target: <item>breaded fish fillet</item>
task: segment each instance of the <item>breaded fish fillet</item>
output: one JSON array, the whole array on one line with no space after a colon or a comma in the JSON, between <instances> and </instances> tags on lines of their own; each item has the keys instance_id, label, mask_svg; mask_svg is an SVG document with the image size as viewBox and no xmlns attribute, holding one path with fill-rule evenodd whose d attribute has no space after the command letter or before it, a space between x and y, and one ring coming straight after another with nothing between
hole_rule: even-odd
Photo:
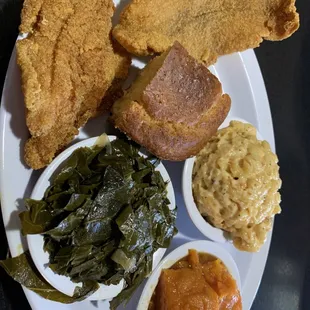
<instances>
[{"instance_id":1,"label":"breaded fish fillet","mask_svg":"<svg viewBox=\"0 0 310 310\"><path fill-rule=\"evenodd\" d=\"M264 39L274 41L285 39L297 30L299 26L299 16L296 12L295 0L190 0L186 1L180 0L133 0L122 12L119 24L113 29L113 35L128 51L138 55L149 55L155 53L162 53L177 40L196 58L202 60L208 65L214 63L218 56L257 47Z\"/></svg>"},{"instance_id":2,"label":"breaded fish fillet","mask_svg":"<svg viewBox=\"0 0 310 310\"><path fill-rule=\"evenodd\" d=\"M25 148L25 162L34 169L39 169L49 164L55 155L72 140L78 132L78 128L86 123L88 119L95 116L104 110L108 110L115 98L121 95L121 82L126 78L131 61L126 51L116 43L112 43L111 32L112 25L111 18L114 12L113 0L25 0L22 14L21 33L28 33L28 37L17 42L17 54L22 76L22 85L26 108L26 122L32 137L27 142Z\"/></svg>"}]
</instances>

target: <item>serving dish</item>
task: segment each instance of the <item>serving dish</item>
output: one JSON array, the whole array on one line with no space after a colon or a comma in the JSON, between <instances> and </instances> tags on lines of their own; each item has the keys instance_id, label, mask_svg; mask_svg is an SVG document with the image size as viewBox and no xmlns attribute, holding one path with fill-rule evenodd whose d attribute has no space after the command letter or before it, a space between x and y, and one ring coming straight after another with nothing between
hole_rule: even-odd
<instances>
[{"instance_id":1,"label":"serving dish","mask_svg":"<svg viewBox=\"0 0 310 310\"><path fill-rule=\"evenodd\" d=\"M82 283L74 283L67 277L55 274L50 268L46 267L49 261L49 254L43 250L44 242L43 235L27 235L27 240L31 256L37 268L46 280L54 287L58 290L67 295L72 296L77 285L82 287ZM77 149L81 147L89 147L94 146L99 137L94 137L92 138L83 140L75 144L68 148L56 157L53 161L44 171L41 175L36 184L31 195L31 199L41 200L45 191L49 185L50 181L57 172L66 159ZM112 285L108 286L101 284L99 289L93 294L86 299L90 300L100 300L112 298L119 294L124 285L124 281L122 281L117 285ZM167 188L167 196L170 202L170 208L175 209L175 199L173 186L166 169L162 163L160 163L155 170L160 172L164 180L168 183ZM162 258L166 251L166 249L162 248L155 252L153 259L153 269L155 268ZM110 142L116 139L118 137L110 135L108 137ZM140 155L145 156L141 151Z\"/></svg>"},{"instance_id":2,"label":"serving dish","mask_svg":"<svg viewBox=\"0 0 310 310\"><path fill-rule=\"evenodd\" d=\"M189 216L197 228L204 236L213 241L221 243L227 242L231 241L229 234L222 230L213 226L206 221L200 213L195 203L192 191L192 175L195 161L195 157L185 160L182 177L182 188L184 201L188 212ZM239 121L245 123L250 123L242 118L236 117L227 117L223 123L220 127L220 129L229 126L230 121ZM257 133L256 135L258 140L263 140L263 138L257 129Z\"/></svg>"},{"instance_id":3,"label":"serving dish","mask_svg":"<svg viewBox=\"0 0 310 310\"><path fill-rule=\"evenodd\" d=\"M235 262L229 253L223 248L213 242L203 240L199 240L186 243L177 248L164 258L153 272L149 278L145 286L143 291L138 305L137 310L143 310L147 309L153 294L155 288L157 284L162 270L164 269L168 269L178 261L184 257L188 255L188 250L194 249L198 252L207 253L212 255L220 259L224 264L234 279L236 280L239 291L241 288L241 284L239 272Z\"/></svg>"},{"instance_id":4,"label":"serving dish","mask_svg":"<svg viewBox=\"0 0 310 310\"><path fill-rule=\"evenodd\" d=\"M1 102L0 123L1 136L0 141L0 186L2 215L9 245L12 256L16 256L22 253L28 246L25 238L21 236L18 214L24 208L23 199L30 196L34 186L42 171L33 171L26 166L23 161L23 147L28 136L28 132L25 122L23 96L21 91L20 72L16 63L16 53L14 49L8 69ZM229 117L239 117L253 124L270 144L274 152L274 140L272 123L269 105L261 73L253 50L243 52L221 57L211 69L219 78L225 91L230 94L233 104ZM266 242L259 253L252 254L238 251L228 242L221 244L233 257L238 267L240 275L244 309L250 309L261 279L268 254L271 237L271 232ZM205 239L189 218L183 201L181 181L184 162L166 162L165 166L171 178L174 187L178 209L177 225L179 232L173 240L168 252L189 241ZM32 309L40 309L52 310L56 308L62 310L89 310L94 309L94 305L89 300L69 305L65 305L44 300L29 290L24 290ZM106 120L106 116L102 116L89 122L85 127L80 130L79 134L72 144L76 143L86 138L97 136L104 132L111 134L115 132ZM136 309L143 285L141 285L125 309ZM143 60L134 59L132 71L134 73L145 64ZM96 301L97 310L109 309L107 301ZM122 1L121 6L126 5L126 1Z\"/></svg>"}]
</instances>

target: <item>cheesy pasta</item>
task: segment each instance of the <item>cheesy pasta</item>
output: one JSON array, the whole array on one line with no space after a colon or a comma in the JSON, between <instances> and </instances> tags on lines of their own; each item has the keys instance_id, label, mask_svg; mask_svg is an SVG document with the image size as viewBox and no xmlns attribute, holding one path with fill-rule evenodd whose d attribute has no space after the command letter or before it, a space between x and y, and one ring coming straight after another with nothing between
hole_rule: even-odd
<instances>
[{"instance_id":1,"label":"cheesy pasta","mask_svg":"<svg viewBox=\"0 0 310 310\"><path fill-rule=\"evenodd\" d=\"M281 212L280 205L280 195L278 191L281 186L281 181L279 177L279 169L277 156L271 150L268 142L256 140L256 129L252 125L236 121L232 121L228 127L220 130L207 144L197 157L195 163L193 173L193 193L195 201L201 214L214 226L231 233L234 244L238 249L251 252L258 251L265 241L268 232L272 226L272 219L274 215Z\"/></svg>"}]
</instances>

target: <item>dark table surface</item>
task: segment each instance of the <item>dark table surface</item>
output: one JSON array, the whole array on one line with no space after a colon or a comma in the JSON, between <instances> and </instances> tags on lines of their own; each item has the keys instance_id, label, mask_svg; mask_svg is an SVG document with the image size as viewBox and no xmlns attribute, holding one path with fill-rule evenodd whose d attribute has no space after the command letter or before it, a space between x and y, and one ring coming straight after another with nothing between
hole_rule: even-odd
<instances>
[{"instance_id":1,"label":"dark table surface","mask_svg":"<svg viewBox=\"0 0 310 310\"><path fill-rule=\"evenodd\" d=\"M281 192L282 196L282 215L277 217L276 221L269 255L262 282L252 308L254 310L283 310L310 309L310 174L309 170L310 154L310 0L296 0L301 19L300 29L290 38L282 42L265 42L255 51L264 77L271 108L274 126L277 152L280 162L283 184ZM0 91L1 91L10 55L16 38L20 11L22 4L22 0L0 0ZM26 310L30 309L21 287L7 276L4 271L0 268L0 310ZM5 259L7 252L7 245L2 220L0 218L0 259Z\"/></svg>"}]
</instances>

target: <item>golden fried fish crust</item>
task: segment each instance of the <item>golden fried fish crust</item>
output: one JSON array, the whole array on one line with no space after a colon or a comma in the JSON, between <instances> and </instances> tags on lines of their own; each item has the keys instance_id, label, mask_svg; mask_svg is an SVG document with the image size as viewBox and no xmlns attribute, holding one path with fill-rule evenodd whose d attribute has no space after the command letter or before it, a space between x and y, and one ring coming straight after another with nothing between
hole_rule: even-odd
<instances>
[{"instance_id":1,"label":"golden fried fish crust","mask_svg":"<svg viewBox=\"0 0 310 310\"><path fill-rule=\"evenodd\" d=\"M205 65L191 57L185 49L176 41L173 46L161 55L156 57L147 64L125 95L113 104L111 119L117 128L124 132L132 139L161 159L179 161L195 155L201 150L209 139L213 136L228 114L231 104L231 99L227 94L223 94L221 83L208 69Z\"/></svg>"},{"instance_id":2,"label":"golden fried fish crust","mask_svg":"<svg viewBox=\"0 0 310 310\"><path fill-rule=\"evenodd\" d=\"M299 16L296 12L295 0L192 0L188 1L176 0L133 0L122 12L119 24L113 29L113 35L129 52L139 55L147 55L163 52L177 40L189 51L191 55L203 61L208 65L214 63L218 56L257 47L264 39L274 41L285 39L294 33L299 28Z\"/></svg>"},{"instance_id":3,"label":"golden fried fish crust","mask_svg":"<svg viewBox=\"0 0 310 310\"><path fill-rule=\"evenodd\" d=\"M20 31L28 34L27 38L17 42L17 49L18 63L21 69L22 81L26 110L26 122L32 137L27 142L25 146L25 162L34 169L39 169L49 164L56 154L68 144L78 132L78 128L86 123L88 119L105 110L109 110L114 100L122 94L121 83L127 76L131 60L128 54L119 44L112 41L111 34L112 25L111 18L114 12L113 2L109 0L25 0Z\"/></svg>"}]
</instances>

